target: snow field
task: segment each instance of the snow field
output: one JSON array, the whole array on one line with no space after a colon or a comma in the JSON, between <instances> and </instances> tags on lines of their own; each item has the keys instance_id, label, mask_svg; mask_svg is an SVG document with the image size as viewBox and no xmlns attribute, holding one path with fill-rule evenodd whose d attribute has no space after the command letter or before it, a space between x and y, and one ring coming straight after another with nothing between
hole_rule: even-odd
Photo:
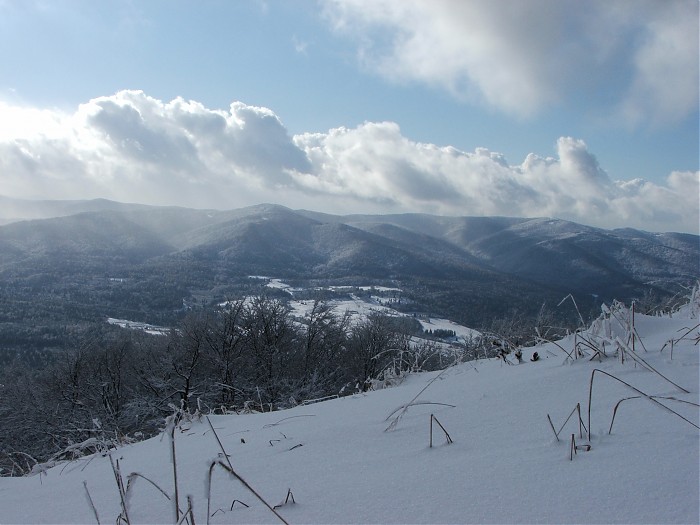
<instances>
[{"instance_id":1,"label":"snow field","mask_svg":"<svg viewBox=\"0 0 700 525\"><path fill-rule=\"evenodd\" d=\"M624 364L612 356L602 361L570 360L553 343L524 351L524 364L511 366L496 359L465 363L446 370L415 401L455 404L455 408L426 404L409 407L392 432L387 432L389 414L412 400L439 372L410 375L397 387L271 413L209 417L237 472L272 505L283 502L290 488L297 502L277 509L288 523L697 523L699 519L699 429L644 399L630 399L620 405L611 436L607 433L614 406L619 400L636 394L620 383L596 373L591 408L591 451L579 450L570 461L571 433L582 446L575 415L562 430L558 442L546 418L549 413L557 430L579 402L586 425L591 370L601 369L650 394L698 403L698 347L691 338L674 344L673 360L664 344L698 322L679 315L669 318L636 317L636 328L649 352L637 347L638 354L663 375L691 391L688 395L628 358ZM122 510L109 458L97 456L51 468L44 475L21 478L0 478L0 523L97 523L84 491L86 481L102 523L113 523ZM175 439L181 508L187 494L192 496L197 524L206 523L207 475L211 461L222 459L215 437L205 420L185 425ZM211 483L211 523L276 523L280 521L237 481L217 466ZM113 451L124 476L134 471L148 477L169 493L174 492L169 436L161 436ZM172 504L145 480L138 478L129 502L131 523L173 523ZM698 426L698 406L671 401L663 402ZM434 414L455 442L447 445L441 430L434 428L434 448L428 448L430 414ZM571 352L574 337L558 343ZM528 361L533 350L540 352L540 362ZM234 498L247 503L249 508L237 504L230 510Z\"/></svg>"}]
</instances>

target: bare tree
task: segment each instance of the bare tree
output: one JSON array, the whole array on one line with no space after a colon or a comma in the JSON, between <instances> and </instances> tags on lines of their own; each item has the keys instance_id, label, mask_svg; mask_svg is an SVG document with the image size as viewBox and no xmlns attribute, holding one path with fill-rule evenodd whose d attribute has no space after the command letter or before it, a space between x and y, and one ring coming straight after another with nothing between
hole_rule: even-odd
<instances>
[{"instance_id":1,"label":"bare tree","mask_svg":"<svg viewBox=\"0 0 700 525\"><path fill-rule=\"evenodd\" d=\"M339 364L340 358L346 347L350 316L348 312L338 315L334 306L330 303L317 297L313 302L312 307L301 320L302 328L300 339L301 354L299 358L299 373L301 381L300 395L308 397L319 396L339 388L343 379Z\"/></svg>"},{"instance_id":2,"label":"bare tree","mask_svg":"<svg viewBox=\"0 0 700 525\"><path fill-rule=\"evenodd\" d=\"M202 367L200 365L207 347L207 340L209 333L209 325L208 318L204 315L189 315L180 324L180 329L171 333L171 341L169 346L170 364L172 371L172 386L179 397L180 407L185 411L190 410L190 399L204 394L206 381L202 374L197 374Z\"/></svg>"},{"instance_id":3,"label":"bare tree","mask_svg":"<svg viewBox=\"0 0 700 525\"><path fill-rule=\"evenodd\" d=\"M237 400L237 395L240 391L236 384L236 378L244 372L245 331L243 325L245 310L245 301L242 299L234 301L229 301L211 323L209 329L206 334L206 338L210 352L208 352L209 364L209 374L216 382L214 387L218 393L215 402L222 405L234 405Z\"/></svg>"},{"instance_id":4,"label":"bare tree","mask_svg":"<svg viewBox=\"0 0 700 525\"><path fill-rule=\"evenodd\" d=\"M283 384L288 377L285 377L294 357L297 334L290 315L288 306L281 301L263 296L259 296L252 299L247 305L244 312L242 324L245 334L245 347L251 362L251 377L252 385L258 389L259 398L264 399L266 403L280 403L284 391Z\"/></svg>"},{"instance_id":5,"label":"bare tree","mask_svg":"<svg viewBox=\"0 0 700 525\"><path fill-rule=\"evenodd\" d=\"M396 326L387 315L377 312L372 312L366 319L353 326L349 345L348 360L350 365L350 369L358 381L364 384L368 381L375 378L396 356L401 345L399 338L400 333L396 330Z\"/></svg>"}]
</instances>

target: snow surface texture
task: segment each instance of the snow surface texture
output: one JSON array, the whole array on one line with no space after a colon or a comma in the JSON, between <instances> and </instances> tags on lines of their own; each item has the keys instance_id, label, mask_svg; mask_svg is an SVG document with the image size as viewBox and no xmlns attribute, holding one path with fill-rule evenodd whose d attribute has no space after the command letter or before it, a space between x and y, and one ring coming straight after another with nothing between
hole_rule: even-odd
<instances>
[{"instance_id":1,"label":"snow surface texture","mask_svg":"<svg viewBox=\"0 0 700 525\"><path fill-rule=\"evenodd\" d=\"M667 342L698 323L686 314L668 318L636 316L636 327L646 349L636 340L637 355L673 382L690 391L688 395L627 356L623 364L610 346L605 359L590 361L591 352L576 360L565 357L574 347L574 337L524 351L524 364L511 366L497 359L461 364L442 372L409 375L399 387L356 395L279 412L209 417L236 471L272 506L284 502L290 489L295 500L276 509L288 523L699 523L699 438L697 405L658 399L692 423L641 397L620 404L611 434L607 434L616 402L637 393L599 372L593 381L590 452L585 429L581 439L577 415L572 416L556 438L547 418L549 414L557 431L579 402L586 425L591 374L595 368L612 374L647 394L698 403L698 327L671 349ZM42 474L23 478L0 478L0 523L97 523L85 491L85 481L102 523L114 523L122 510L110 458L97 455L51 468ZM225 459L206 420L184 424L175 434L180 505L184 510L191 495L197 525L206 523L208 474L212 461ZM211 483L210 523L282 523L254 495L222 468L216 466ZM135 471L157 483L168 495L173 495L173 467L168 434L111 452L124 477ZM137 477L127 504L131 523L173 523L173 506L150 482ZM391 431L385 431L400 410L425 388L416 401L455 405L417 404L408 408ZM438 425L434 423L433 448L429 448L430 413L434 415L455 442L449 444ZM571 434L579 448L571 461ZM535 363L528 360L535 350L542 358Z\"/></svg>"}]
</instances>

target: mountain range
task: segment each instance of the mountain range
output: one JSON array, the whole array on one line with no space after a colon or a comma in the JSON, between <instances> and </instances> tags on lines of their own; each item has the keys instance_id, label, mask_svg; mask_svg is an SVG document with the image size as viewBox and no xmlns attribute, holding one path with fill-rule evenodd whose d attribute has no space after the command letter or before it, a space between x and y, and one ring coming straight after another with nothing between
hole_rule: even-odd
<instances>
[{"instance_id":1,"label":"mountain range","mask_svg":"<svg viewBox=\"0 0 700 525\"><path fill-rule=\"evenodd\" d=\"M582 309L596 309L601 302L616 299L627 301L650 294L661 297L671 295L700 276L700 239L697 235L678 233L653 233L630 229L606 230L551 218L451 217L421 214L339 216L266 204L226 211L124 204L105 200L81 201L22 201L0 198L0 295L5 307L0 316L0 345L8 325L15 331L28 318L41 325L42 316L64 325L101 318L106 315L160 324L170 322L181 313L183 302L209 302L251 291L251 275L273 276L309 288L331 284L390 285L402 289L412 309L437 312L472 326L516 309L534 315L543 303L554 306L571 292Z\"/></svg>"}]
</instances>

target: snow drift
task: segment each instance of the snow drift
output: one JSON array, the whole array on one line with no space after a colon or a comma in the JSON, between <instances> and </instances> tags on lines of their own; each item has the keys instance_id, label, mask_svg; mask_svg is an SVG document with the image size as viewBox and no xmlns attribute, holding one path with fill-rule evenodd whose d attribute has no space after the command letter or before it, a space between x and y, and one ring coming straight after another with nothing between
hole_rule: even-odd
<instances>
[{"instance_id":1,"label":"snow drift","mask_svg":"<svg viewBox=\"0 0 700 525\"><path fill-rule=\"evenodd\" d=\"M463 363L441 372L408 375L398 387L355 395L278 412L220 416L182 421L174 430L175 463L169 434L64 464L25 478L0 478L0 523L125 523L125 506L131 523L172 523L176 518L174 472L176 467L180 520L199 523L376 523L698 523L699 515L698 319L690 306L669 317L634 316L618 304L584 332L524 350L522 365L512 357ZM278 518L242 483L216 462L229 463L241 478L280 514ZM122 502L113 467L117 465L128 496ZM536 351L540 360L529 360Z\"/></svg>"}]
</instances>

